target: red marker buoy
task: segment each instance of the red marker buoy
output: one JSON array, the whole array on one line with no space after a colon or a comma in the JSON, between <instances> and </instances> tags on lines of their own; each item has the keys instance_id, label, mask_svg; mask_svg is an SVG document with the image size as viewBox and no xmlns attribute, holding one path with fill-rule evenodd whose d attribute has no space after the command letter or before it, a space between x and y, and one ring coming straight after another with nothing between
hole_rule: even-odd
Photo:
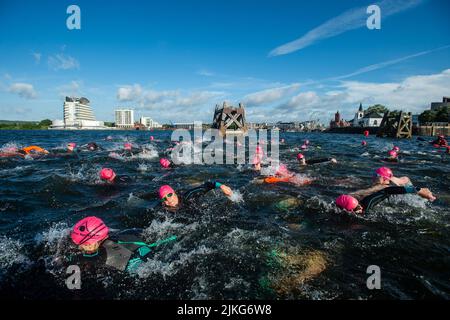
<instances>
[{"instance_id":1,"label":"red marker buoy","mask_svg":"<svg viewBox=\"0 0 450 320\"><path fill-rule=\"evenodd\" d=\"M366 129L363 133L365 137L368 137L369 135L369 131L367 130Z\"/></svg>"}]
</instances>

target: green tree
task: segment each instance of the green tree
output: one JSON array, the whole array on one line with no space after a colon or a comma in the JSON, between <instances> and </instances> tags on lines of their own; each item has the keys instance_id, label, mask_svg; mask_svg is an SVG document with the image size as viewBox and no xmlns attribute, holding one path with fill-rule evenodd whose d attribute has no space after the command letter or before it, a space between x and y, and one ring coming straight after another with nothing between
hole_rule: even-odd
<instances>
[{"instance_id":1,"label":"green tree","mask_svg":"<svg viewBox=\"0 0 450 320\"><path fill-rule=\"evenodd\" d=\"M369 107L366 111L367 114L373 112L379 113L380 115L384 115L384 113L389 112L389 109L383 105L379 104L375 104L375 105Z\"/></svg>"},{"instance_id":2,"label":"green tree","mask_svg":"<svg viewBox=\"0 0 450 320\"><path fill-rule=\"evenodd\" d=\"M449 122L449 116L450 108L448 107L442 107L436 111L435 118L434 122Z\"/></svg>"},{"instance_id":3,"label":"green tree","mask_svg":"<svg viewBox=\"0 0 450 320\"><path fill-rule=\"evenodd\" d=\"M436 117L436 112L431 110L426 110L420 114L418 118L420 123L434 122Z\"/></svg>"},{"instance_id":4,"label":"green tree","mask_svg":"<svg viewBox=\"0 0 450 320\"><path fill-rule=\"evenodd\" d=\"M52 123L52 121L48 119L43 119L45 120L40 121L39 126L42 127L49 127Z\"/></svg>"}]
</instances>

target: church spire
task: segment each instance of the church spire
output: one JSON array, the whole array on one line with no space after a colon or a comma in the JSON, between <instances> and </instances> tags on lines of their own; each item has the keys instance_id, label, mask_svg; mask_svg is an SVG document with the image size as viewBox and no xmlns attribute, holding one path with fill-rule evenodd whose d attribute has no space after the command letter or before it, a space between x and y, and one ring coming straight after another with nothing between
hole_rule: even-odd
<instances>
[{"instance_id":1,"label":"church spire","mask_svg":"<svg viewBox=\"0 0 450 320\"><path fill-rule=\"evenodd\" d=\"M362 104L363 103L360 103L359 110L358 111L362 112L363 111Z\"/></svg>"}]
</instances>

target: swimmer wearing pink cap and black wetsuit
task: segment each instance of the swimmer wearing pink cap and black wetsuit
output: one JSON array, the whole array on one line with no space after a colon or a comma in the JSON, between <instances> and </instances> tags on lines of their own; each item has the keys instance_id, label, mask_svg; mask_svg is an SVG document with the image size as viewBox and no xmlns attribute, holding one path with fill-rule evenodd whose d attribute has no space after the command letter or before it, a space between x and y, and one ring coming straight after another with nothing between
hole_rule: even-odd
<instances>
[{"instance_id":1,"label":"swimmer wearing pink cap and black wetsuit","mask_svg":"<svg viewBox=\"0 0 450 320\"><path fill-rule=\"evenodd\" d=\"M76 223L71 232L70 236L74 244L78 246L79 252L64 258L67 264L79 266L84 271L92 271L92 273L97 274L97 269L103 267L108 267L116 270L129 272L134 270L147 260L153 248L159 245L177 239L174 236L152 244L145 244L143 238L141 229L131 229L110 234L110 230L102 220L94 216L90 216L83 219Z\"/></svg>"},{"instance_id":2,"label":"swimmer wearing pink cap and black wetsuit","mask_svg":"<svg viewBox=\"0 0 450 320\"><path fill-rule=\"evenodd\" d=\"M132 181L134 180L130 177L126 175L119 175L121 176L116 175L116 174L113 169L107 168L102 168L100 172L99 171L99 176L102 181L108 184L128 183Z\"/></svg>"},{"instance_id":3,"label":"swimmer wearing pink cap and black wetsuit","mask_svg":"<svg viewBox=\"0 0 450 320\"><path fill-rule=\"evenodd\" d=\"M298 160L300 165L302 166L311 165L328 162L337 163L337 161L336 159L331 157L323 158L312 159L306 160L305 156L301 153L300 153L298 154L297 155L297 160Z\"/></svg>"},{"instance_id":4,"label":"swimmer wearing pink cap and black wetsuit","mask_svg":"<svg viewBox=\"0 0 450 320\"><path fill-rule=\"evenodd\" d=\"M232 196L232 190L227 186L216 181L208 181L200 186L190 189L184 192L180 198L173 189L168 185L163 185L158 191L158 195L164 207L170 211L177 211L181 206L195 207L195 203L204 195L209 191L215 189L219 189L227 196Z\"/></svg>"},{"instance_id":5,"label":"swimmer wearing pink cap and black wetsuit","mask_svg":"<svg viewBox=\"0 0 450 320\"><path fill-rule=\"evenodd\" d=\"M353 212L358 214L362 214L368 212L375 206L392 195L404 194L411 193L415 193L421 197L433 201L436 199L433 195L429 189L425 188L415 187L410 185L408 186L395 186L387 187L381 190L366 196L358 201L354 196L350 195L342 195L337 198L335 202L337 206L348 211Z\"/></svg>"}]
</instances>

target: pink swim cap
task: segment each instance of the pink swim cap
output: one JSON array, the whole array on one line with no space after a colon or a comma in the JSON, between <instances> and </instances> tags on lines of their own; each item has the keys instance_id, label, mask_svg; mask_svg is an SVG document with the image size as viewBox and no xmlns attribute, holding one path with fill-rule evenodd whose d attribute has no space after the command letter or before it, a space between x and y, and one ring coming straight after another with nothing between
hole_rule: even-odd
<instances>
[{"instance_id":1,"label":"pink swim cap","mask_svg":"<svg viewBox=\"0 0 450 320\"><path fill-rule=\"evenodd\" d=\"M362 143L360 143L364 146L368 144L367 143L366 141L362 141Z\"/></svg>"},{"instance_id":2,"label":"pink swim cap","mask_svg":"<svg viewBox=\"0 0 450 320\"><path fill-rule=\"evenodd\" d=\"M152 136L150 136L150 140L153 141L154 139L154 137Z\"/></svg>"},{"instance_id":3,"label":"pink swim cap","mask_svg":"<svg viewBox=\"0 0 450 320\"><path fill-rule=\"evenodd\" d=\"M297 154L297 159L299 160L304 158L304 155L300 153Z\"/></svg>"},{"instance_id":4,"label":"pink swim cap","mask_svg":"<svg viewBox=\"0 0 450 320\"><path fill-rule=\"evenodd\" d=\"M71 238L74 243L78 245L90 245L96 243L105 239L108 235L109 229L102 220L94 216L90 216L92 217L87 217L79 221L74 227L71 233Z\"/></svg>"},{"instance_id":5,"label":"pink swim cap","mask_svg":"<svg viewBox=\"0 0 450 320\"><path fill-rule=\"evenodd\" d=\"M396 158L398 155L396 151L394 150L390 150L388 153L389 156L393 158Z\"/></svg>"},{"instance_id":6,"label":"pink swim cap","mask_svg":"<svg viewBox=\"0 0 450 320\"><path fill-rule=\"evenodd\" d=\"M398 146L394 146L392 150L396 151L396 152L400 151L400 148Z\"/></svg>"},{"instance_id":7,"label":"pink swim cap","mask_svg":"<svg viewBox=\"0 0 450 320\"><path fill-rule=\"evenodd\" d=\"M304 143L304 145L309 145L310 141L309 143L309 140L305 140Z\"/></svg>"},{"instance_id":8,"label":"pink swim cap","mask_svg":"<svg viewBox=\"0 0 450 320\"><path fill-rule=\"evenodd\" d=\"M68 142L67 147L74 148L76 147L76 143L69 143Z\"/></svg>"},{"instance_id":9,"label":"pink swim cap","mask_svg":"<svg viewBox=\"0 0 450 320\"><path fill-rule=\"evenodd\" d=\"M340 195L335 201L337 206L341 208L349 211L353 211L358 205L359 204L358 200L353 197L349 195Z\"/></svg>"},{"instance_id":10,"label":"pink swim cap","mask_svg":"<svg viewBox=\"0 0 450 320\"><path fill-rule=\"evenodd\" d=\"M100 177L102 180L113 181L116 176L115 172L112 169L108 168L103 168L100 172Z\"/></svg>"},{"instance_id":11,"label":"pink swim cap","mask_svg":"<svg viewBox=\"0 0 450 320\"><path fill-rule=\"evenodd\" d=\"M390 179L393 177L393 174L392 170L386 167L379 167L375 172L375 174L389 180Z\"/></svg>"},{"instance_id":12,"label":"pink swim cap","mask_svg":"<svg viewBox=\"0 0 450 320\"><path fill-rule=\"evenodd\" d=\"M161 158L159 161L161 166L164 168L169 168L170 166L170 162L169 160L165 158Z\"/></svg>"},{"instance_id":13,"label":"pink swim cap","mask_svg":"<svg viewBox=\"0 0 450 320\"><path fill-rule=\"evenodd\" d=\"M307 145L304 144L301 146L301 149L304 149L302 150L307 149Z\"/></svg>"},{"instance_id":14,"label":"pink swim cap","mask_svg":"<svg viewBox=\"0 0 450 320\"><path fill-rule=\"evenodd\" d=\"M165 185L161 186L158 193L159 193L159 198L162 199L169 193L175 193L175 191L168 185Z\"/></svg>"},{"instance_id":15,"label":"pink swim cap","mask_svg":"<svg viewBox=\"0 0 450 320\"><path fill-rule=\"evenodd\" d=\"M124 149L127 150L131 150L132 148L132 147L131 143L125 143L124 145Z\"/></svg>"}]
</instances>

